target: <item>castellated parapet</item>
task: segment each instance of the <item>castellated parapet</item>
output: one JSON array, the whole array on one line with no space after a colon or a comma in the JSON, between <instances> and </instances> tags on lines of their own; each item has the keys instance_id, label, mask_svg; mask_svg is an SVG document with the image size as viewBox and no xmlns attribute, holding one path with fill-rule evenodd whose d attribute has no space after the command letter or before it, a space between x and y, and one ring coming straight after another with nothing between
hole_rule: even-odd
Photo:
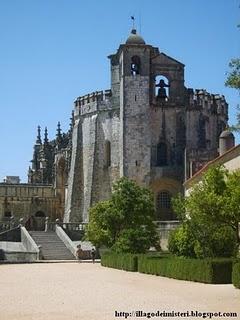
<instances>
[{"instance_id":1,"label":"castellated parapet","mask_svg":"<svg viewBox=\"0 0 240 320\"><path fill-rule=\"evenodd\" d=\"M77 118L77 116L83 115L95 112L100 111L111 109L112 109L111 102L111 97L112 95L111 90L106 90L104 91L97 91L87 95L82 96L77 98L74 103L75 105L74 117Z\"/></svg>"},{"instance_id":2,"label":"castellated parapet","mask_svg":"<svg viewBox=\"0 0 240 320\"><path fill-rule=\"evenodd\" d=\"M228 113L228 105L223 95L215 94L211 94L206 91L207 90L201 89L192 90L194 89L188 89L189 97L189 107L192 108L200 108L208 112L226 116Z\"/></svg>"}]
</instances>

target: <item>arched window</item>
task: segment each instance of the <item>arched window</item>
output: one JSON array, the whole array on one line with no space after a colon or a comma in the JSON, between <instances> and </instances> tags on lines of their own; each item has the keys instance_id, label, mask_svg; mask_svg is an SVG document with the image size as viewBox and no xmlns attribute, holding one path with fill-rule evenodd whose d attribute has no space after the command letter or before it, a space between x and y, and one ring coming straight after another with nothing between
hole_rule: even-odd
<instances>
[{"instance_id":1,"label":"arched window","mask_svg":"<svg viewBox=\"0 0 240 320\"><path fill-rule=\"evenodd\" d=\"M133 56L131 59L131 74L134 75L140 74L140 64L141 66L140 57L138 56Z\"/></svg>"},{"instance_id":2,"label":"arched window","mask_svg":"<svg viewBox=\"0 0 240 320\"><path fill-rule=\"evenodd\" d=\"M170 209L171 207L171 196L169 192L167 191L162 191L158 193L157 198L157 209Z\"/></svg>"},{"instance_id":3,"label":"arched window","mask_svg":"<svg viewBox=\"0 0 240 320\"><path fill-rule=\"evenodd\" d=\"M168 161L167 160L167 147L166 143L162 142L160 142L159 144L158 142L157 149L157 158L156 165L159 166L166 166Z\"/></svg>"},{"instance_id":4,"label":"arched window","mask_svg":"<svg viewBox=\"0 0 240 320\"><path fill-rule=\"evenodd\" d=\"M173 220L175 217L172 210L171 203L171 194L170 192L166 190L162 190L157 194L156 201L156 207L157 219L160 220Z\"/></svg>"},{"instance_id":5,"label":"arched window","mask_svg":"<svg viewBox=\"0 0 240 320\"><path fill-rule=\"evenodd\" d=\"M159 100L164 101L168 100L169 96L169 82L167 78L161 75L155 77L155 95L158 101Z\"/></svg>"},{"instance_id":6,"label":"arched window","mask_svg":"<svg viewBox=\"0 0 240 320\"><path fill-rule=\"evenodd\" d=\"M107 168L111 166L111 144L109 140L106 140L105 143L105 167Z\"/></svg>"}]
</instances>

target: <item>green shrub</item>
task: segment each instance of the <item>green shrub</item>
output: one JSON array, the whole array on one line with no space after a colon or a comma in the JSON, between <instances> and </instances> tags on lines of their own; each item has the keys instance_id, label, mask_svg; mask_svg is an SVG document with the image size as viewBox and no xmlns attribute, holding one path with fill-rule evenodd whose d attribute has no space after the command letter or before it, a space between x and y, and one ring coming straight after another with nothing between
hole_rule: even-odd
<instances>
[{"instance_id":1,"label":"green shrub","mask_svg":"<svg viewBox=\"0 0 240 320\"><path fill-rule=\"evenodd\" d=\"M173 278L177 279L184 280L196 281L206 283L231 283L232 259L194 259L178 257L170 257L166 258L162 257L152 258L154 257L149 258L143 255L138 257L138 271L144 273L151 274Z\"/></svg>"},{"instance_id":2,"label":"green shrub","mask_svg":"<svg viewBox=\"0 0 240 320\"><path fill-rule=\"evenodd\" d=\"M137 271L138 269L138 262L137 255L131 254L125 254L109 253L105 253L107 254L103 254L101 258L101 264L102 266L114 268L129 271Z\"/></svg>"},{"instance_id":3,"label":"green shrub","mask_svg":"<svg viewBox=\"0 0 240 320\"><path fill-rule=\"evenodd\" d=\"M232 282L235 287L240 289L240 262L238 262L233 265L232 276Z\"/></svg>"},{"instance_id":4,"label":"green shrub","mask_svg":"<svg viewBox=\"0 0 240 320\"><path fill-rule=\"evenodd\" d=\"M127 228L121 232L118 238L115 242L111 249L113 252L120 253L124 254L127 253L135 254L144 253L154 244L158 242L159 242L158 239L155 235L155 231L149 227L148 229L145 229L145 226L139 226L139 228L138 229L132 228Z\"/></svg>"},{"instance_id":5,"label":"green shrub","mask_svg":"<svg viewBox=\"0 0 240 320\"><path fill-rule=\"evenodd\" d=\"M216 225L215 227L208 228L204 228L203 231L200 227L196 235L196 239L194 247L194 250L197 258L216 257L232 257L236 255L237 249L237 242L236 235L232 228L228 226L221 226Z\"/></svg>"},{"instance_id":6,"label":"green shrub","mask_svg":"<svg viewBox=\"0 0 240 320\"><path fill-rule=\"evenodd\" d=\"M195 257L194 246L194 242L195 240L190 228L188 224L186 223L181 225L176 229L170 232L170 235L168 241L168 248L170 252L176 255L180 256L191 257Z\"/></svg>"},{"instance_id":7,"label":"green shrub","mask_svg":"<svg viewBox=\"0 0 240 320\"><path fill-rule=\"evenodd\" d=\"M228 226L214 225L209 224L208 228L204 225L196 225L190 221L184 223L176 229L171 232L169 237L168 246L170 252L178 256L203 259L204 258L228 257L232 257L236 255L237 246L237 242L236 235L232 229L232 228Z\"/></svg>"},{"instance_id":8,"label":"green shrub","mask_svg":"<svg viewBox=\"0 0 240 320\"><path fill-rule=\"evenodd\" d=\"M103 266L129 271L138 271L143 273L156 275L183 280L195 281L199 282L217 284L231 283L232 271L232 259L196 259L179 257L167 255L161 255L161 254L154 256L143 254L141 255L127 254L107 253L102 255L101 264ZM240 266L238 263L238 265L234 282L240 284Z\"/></svg>"}]
</instances>

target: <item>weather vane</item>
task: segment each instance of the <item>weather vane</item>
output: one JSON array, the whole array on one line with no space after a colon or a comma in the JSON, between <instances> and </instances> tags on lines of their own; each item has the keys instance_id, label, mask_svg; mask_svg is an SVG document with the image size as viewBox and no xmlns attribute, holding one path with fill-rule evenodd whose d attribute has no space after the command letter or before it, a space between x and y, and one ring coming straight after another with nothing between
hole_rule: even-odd
<instances>
[{"instance_id":1,"label":"weather vane","mask_svg":"<svg viewBox=\"0 0 240 320\"><path fill-rule=\"evenodd\" d=\"M132 29L135 29L135 17L133 16L131 16L132 24Z\"/></svg>"}]
</instances>

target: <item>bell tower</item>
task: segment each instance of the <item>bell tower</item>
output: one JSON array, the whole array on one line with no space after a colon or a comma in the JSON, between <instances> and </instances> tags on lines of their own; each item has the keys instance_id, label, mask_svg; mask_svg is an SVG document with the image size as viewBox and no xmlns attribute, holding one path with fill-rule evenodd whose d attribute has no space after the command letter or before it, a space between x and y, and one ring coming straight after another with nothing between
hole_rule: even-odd
<instances>
[{"instance_id":1,"label":"bell tower","mask_svg":"<svg viewBox=\"0 0 240 320\"><path fill-rule=\"evenodd\" d=\"M120 106L120 126L119 143L120 165L120 176L126 176L134 180L143 185L148 185L150 177L151 150L150 145L150 137L149 133L150 127L149 117L150 105L150 64L151 46L145 44L144 39L137 33L136 29L132 29L131 33L125 44L120 45L118 52L114 55L110 56L112 69L112 85L113 101L117 101Z\"/></svg>"}]
</instances>

